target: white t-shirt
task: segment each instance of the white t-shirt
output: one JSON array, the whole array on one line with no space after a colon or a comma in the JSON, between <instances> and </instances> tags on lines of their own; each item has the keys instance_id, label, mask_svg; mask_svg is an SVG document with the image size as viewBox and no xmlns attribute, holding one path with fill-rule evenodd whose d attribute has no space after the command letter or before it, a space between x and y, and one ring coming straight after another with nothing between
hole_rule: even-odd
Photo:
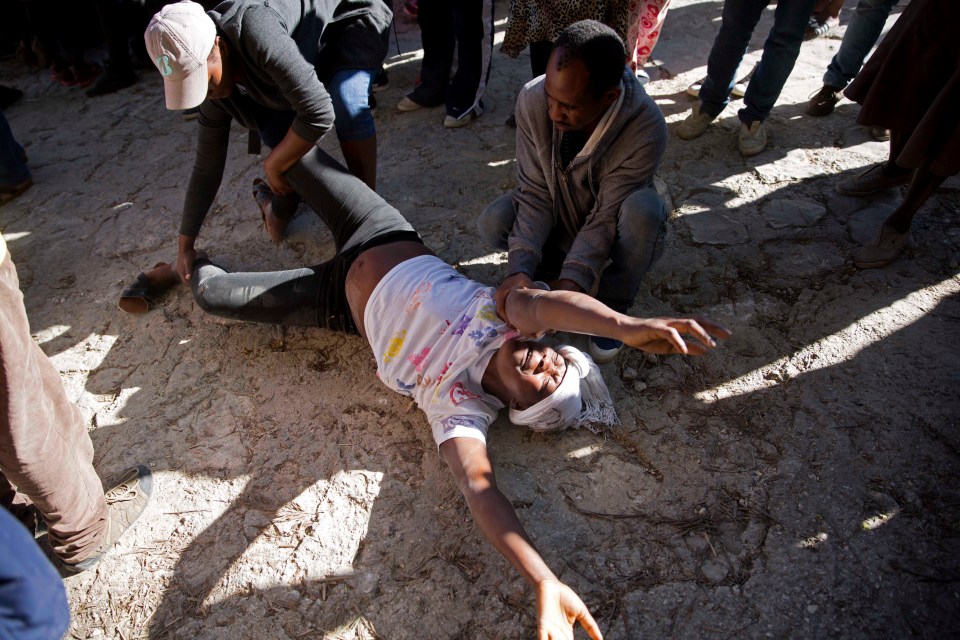
<instances>
[{"instance_id":1,"label":"white t-shirt","mask_svg":"<svg viewBox=\"0 0 960 640\"><path fill-rule=\"evenodd\" d=\"M498 399L484 392L481 385L482 376L494 352L507 340L518 337L518 333L499 319L493 298L494 289L470 280L435 256L418 256L396 266L380 281L368 300L364 317L365 329L378 364L377 375L387 387L414 399L427 416L437 445L454 437L468 437L485 441L487 429L503 405Z\"/></svg>"}]
</instances>

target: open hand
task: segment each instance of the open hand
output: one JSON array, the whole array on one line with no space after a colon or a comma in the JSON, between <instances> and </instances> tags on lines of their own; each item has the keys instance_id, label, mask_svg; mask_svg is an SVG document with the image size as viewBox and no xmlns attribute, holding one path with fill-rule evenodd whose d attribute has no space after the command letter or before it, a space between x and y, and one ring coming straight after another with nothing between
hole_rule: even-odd
<instances>
[{"instance_id":1,"label":"open hand","mask_svg":"<svg viewBox=\"0 0 960 640\"><path fill-rule=\"evenodd\" d=\"M592 640L602 640L602 634L594 619L585 605L573 590L553 577L539 581L536 587L537 594L538 630L537 640L574 640L573 626L578 621Z\"/></svg>"},{"instance_id":2,"label":"open hand","mask_svg":"<svg viewBox=\"0 0 960 640\"><path fill-rule=\"evenodd\" d=\"M638 319L636 323L625 327L622 337L623 342L632 347L656 354L669 354L678 353L686 355L702 355L716 346L715 338L725 339L732 333L722 326L702 318L650 318L648 319Z\"/></svg>"}]
</instances>

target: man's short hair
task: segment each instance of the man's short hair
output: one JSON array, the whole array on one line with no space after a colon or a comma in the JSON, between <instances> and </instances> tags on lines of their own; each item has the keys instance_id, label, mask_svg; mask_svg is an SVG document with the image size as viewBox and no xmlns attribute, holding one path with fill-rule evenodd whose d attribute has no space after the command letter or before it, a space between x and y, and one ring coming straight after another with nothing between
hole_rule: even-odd
<instances>
[{"instance_id":1,"label":"man's short hair","mask_svg":"<svg viewBox=\"0 0 960 640\"><path fill-rule=\"evenodd\" d=\"M589 73L589 81L588 85L590 92L595 99L600 99L604 93L618 84L622 75L626 59L626 50L622 39L614 30L600 22L593 20L584 20L570 25L560 33L553 46L553 50L563 50L557 65L562 68L574 60L580 60L586 67Z\"/></svg>"}]
</instances>

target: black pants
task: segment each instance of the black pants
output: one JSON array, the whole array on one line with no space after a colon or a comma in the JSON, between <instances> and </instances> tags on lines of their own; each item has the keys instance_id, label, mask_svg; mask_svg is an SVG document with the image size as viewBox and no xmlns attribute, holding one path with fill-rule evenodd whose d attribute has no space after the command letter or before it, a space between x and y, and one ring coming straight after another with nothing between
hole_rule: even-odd
<instances>
[{"instance_id":1,"label":"black pants","mask_svg":"<svg viewBox=\"0 0 960 640\"><path fill-rule=\"evenodd\" d=\"M446 105L446 114L457 118L478 105L489 78L493 47L493 8L491 0L420 0L418 16L424 54L420 74L421 82L410 95L411 100L425 106ZM455 49L458 56L456 73L451 81L450 77Z\"/></svg>"},{"instance_id":2,"label":"black pants","mask_svg":"<svg viewBox=\"0 0 960 640\"><path fill-rule=\"evenodd\" d=\"M319 327L351 333L358 333L345 296L345 280L352 262L366 249L391 242L407 240L420 241L420 237L400 213L323 151L315 148L284 174L288 181L331 230L336 244L337 255L329 261L315 266L285 271L232 273L206 260L196 261L190 284L198 305L209 313L223 317L264 323Z\"/></svg>"}]
</instances>

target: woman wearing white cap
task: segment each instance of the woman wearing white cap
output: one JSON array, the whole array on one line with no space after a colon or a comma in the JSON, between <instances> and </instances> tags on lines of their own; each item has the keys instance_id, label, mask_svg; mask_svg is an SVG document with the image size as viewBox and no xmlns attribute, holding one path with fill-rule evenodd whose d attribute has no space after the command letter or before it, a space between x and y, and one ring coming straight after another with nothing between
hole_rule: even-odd
<instances>
[{"instance_id":1,"label":"woman wearing white cap","mask_svg":"<svg viewBox=\"0 0 960 640\"><path fill-rule=\"evenodd\" d=\"M615 408L598 369L589 357L572 347L556 348L528 339L553 330L609 336L649 352L700 355L717 345L713 339L727 337L730 332L706 320L664 318L642 319L616 313L595 299L577 292L534 289L512 289L499 309L493 297L494 289L470 280L434 255L400 213L322 151L313 149L287 173L287 178L330 229L336 242L337 256L325 263L297 270L233 274L199 256L190 282L197 304L209 313L229 318L288 325L311 326L359 334L368 341L376 358L378 378L392 390L414 399L426 415L441 454L455 476L474 518L486 536L537 592L539 638L572 638L572 624L578 620L595 640L602 638L598 627L579 597L554 575L533 546L508 499L497 488L486 445L486 432L501 408L508 407L511 421L535 430L554 431L583 426L596 430L618 424ZM155 283L178 280L170 265L161 266L146 275Z\"/></svg>"},{"instance_id":2,"label":"woman wearing white cap","mask_svg":"<svg viewBox=\"0 0 960 640\"><path fill-rule=\"evenodd\" d=\"M299 199L283 176L334 124L348 168L373 189L376 181L376 132L368 101L372 79L386 55L388 30L393 15L384 0L225 0L207 13L199 3L184 0L166 6L153 17L144 35L149 55L163 77L166 106L177 111L200 106L199 131L196 158L183 209L177 266L182 278L189 279L197 234L220 186L225 163L231 122L235 120L259 136L271 150L263 162L266 184L255 182L255 193L272 239L280 240Z\"/></svg>"}]
</instances>

